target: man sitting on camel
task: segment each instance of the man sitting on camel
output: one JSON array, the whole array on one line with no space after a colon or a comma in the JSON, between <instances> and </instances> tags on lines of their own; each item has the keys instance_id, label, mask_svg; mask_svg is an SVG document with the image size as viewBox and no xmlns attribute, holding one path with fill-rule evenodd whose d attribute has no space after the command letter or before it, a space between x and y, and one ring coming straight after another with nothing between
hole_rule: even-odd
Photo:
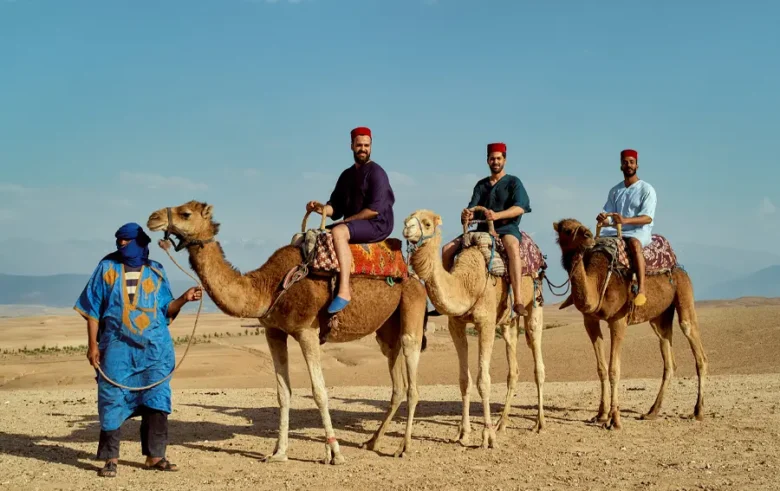
<instances>
[{"instance_id":1,"label":"man sitting on camel","mask_svg":"<svg viewBox=\"0 0 780 491\"><path fill-rule=\"evenodd\" d=\"M521 298L521 282L523 265L520 250L522 237L519 225L523 214L531 212L530 200L521 180L518 177L505 173L506 155L506 145L502 143L492 143L487 146L487 162L491 175L476 183L468 207L462 211L461 218L464 223L473 219L473 213L468 209L478 205L487 208L484 219L493 221L495 230L500 237L508 257L510 277L514 298L514 313L523 316L527 313ZM454 263L455 256L462 246L462 235L442 247L442 260L445 270L450 271ZM483 223L478 225L477 231L488 231L487 224Z\"/></svg>"},{"instance_id":2,"label":"man sitting on camel","mask_svg":"<svg viewBox=\"0 0 780 491\"><path fill-rule=\"evenodd\" d=\"M638 285L637 294L634 300L634 305L641 306L646 302L645 289L645 263L643 249L651 243L651 236L657 200L654 188L647 182L639 179L636 174L638 167L638 154L636 150L626 149L621 152L621 170L625 178L610 190L602 212L597 217L598 224L611 226L622 225L622 236L626 243L631 260L636 270ZM617 231L613 228L608 228L601 232L601 236L617 236Z\"/></svg>"},{"instance_id":3,"label":"man sitting on camel","mask_svg":"<svg viewBox=\"0 0 780 491\"><path fill-rule=\"evenodd\" d=\"M334 314L344 309L352 301L349 283L352 257L348 244L364 244L381 242L391 234L394 226L393 208L395 197L385 170L371 159L372 136L369 128L359 127L351 130L351 147L355 163L342 172L326 206L311 200L306 206L307 212L316 211L337 220L343 217L342 221L331 224L332 234L335 252L339 265L339 283L337 295L328 307L328 313Z\"/></svg>"}]
</instances>

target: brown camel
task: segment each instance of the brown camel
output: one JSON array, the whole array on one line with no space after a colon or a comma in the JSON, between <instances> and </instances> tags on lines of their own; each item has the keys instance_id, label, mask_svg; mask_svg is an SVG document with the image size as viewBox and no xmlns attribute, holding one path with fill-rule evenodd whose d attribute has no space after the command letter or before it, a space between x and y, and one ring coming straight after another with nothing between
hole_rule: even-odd
<instances>
[{"instance_id":1,"label":"brown camel","mask_svg":"<svg viewBox=\"0 0 780 491\"><path fill-rule=\"evenodd\" d=\"M491 421L490 406L490 362L497 324L502 325L509 368L506 400L498 425L499 432L506 427L518 376L516 353L519 318L509 320L511 312L508 281L489 275L483 253L476 247L468 247L461 251L450 273L444 269L440 253L442 217L429 210L417 210L405 220L403 234L414 250L409 255L409 260L416 274L424 281L428 296L438 312L449 317L448 322L449 331L457 352L460 370L459 379L463 405L462 416L457 439L464 447L469 444L471 429L469 411L472 380L468 365L468 344L466 336L466 323L473 323L478 333L479 367L477 386L483 404L485 425L482 441L482 448L497 447L496 434ZM532 278L525 275L522 279L522 298L526 300L524 321L526 342L533 352L538 399L538 414L535 429L540 432L544 425L543 400L543 385L545 373L541 348L543 321L542 307L534 302L536 292Z\"/></svg>"},{"instance_id":2,"label":"brown camel","mask_svg":"<svg viewBox=\"0 0 780 491\"><path fill-rule=\"evenodd\" d=\"M632 282L629 274L617 269L610 273L612 258L605 251L593 249L597 242L590 230L575 219L565 219L552 224L562 253L562 265L569 275L571 294L560 309L573 304L583 315L586 330L593 345L597 361L597 370L601 383L601 401L597 416L593 419L608 428L621 429L618 398L621 361L621 345L627 326L649 321L660 342L660 348L664 364L663 379L655 402L642 419L655 419L658 415L665 391L676 367L672 349L673 319L676 310L681 329L688 340L695 358L698 378L698 395L693 415L698 420L703 419L703 386L708 364L701 340L694 299L692 282L687 273L676 265L666 274L647 274L647 302L640 307L632 305L630 291ZM604 354L604 342L600 324L601 320L607 321L611 336L611 347L609 369L609 383L611 387L611 405L608 398L607 367Z\"/></svg>"},{"instance_id":3,"label":"brown camel","mask_svg":"<svg viewBox=\"0 0 780 491\"><path fill-rule=\"evenodd\" d=\"M330 316L327 311L331 293L329 277L309 275L294 283L280 296L281 286L289 272L302 263L302 252L297 246L289 245L276 250L261 268L242 274L225 260L222 248L215 239L220 225L212 220L213 206L205 203L190 201L177 207L160 209L150 215L147 226L151 231L165 231L181 240L176 249L187 248L190 265L201 280L206 291L220 309L229 316L261 319L274 364L280 410L279 433L275 449L267 462L287 461L289 413L291 392L288 368L287 336L292 336L299 344L308 367L314 399L321 414L326 440L326 463L339 464L344 462L331 422L326 388L321 366L319 330L327 326ZM393 388L390 406L381 425L363 447L376 451L401 401L406 388L408 415L405 435L395 455L402 456L410 450L414 414L418 400L417 371L420 352L424 345L424 326L427 306L425 290L419 280L410 277L393 285L383 280L356 275L352 283L353 299L350 305L338 314L338 323L328 333L327 340L331 342L349 342L374 333L383 354L387 357ZM404 358L406 371L403 363L398 362L401 354Z\"/></svg>"}]
</instances>

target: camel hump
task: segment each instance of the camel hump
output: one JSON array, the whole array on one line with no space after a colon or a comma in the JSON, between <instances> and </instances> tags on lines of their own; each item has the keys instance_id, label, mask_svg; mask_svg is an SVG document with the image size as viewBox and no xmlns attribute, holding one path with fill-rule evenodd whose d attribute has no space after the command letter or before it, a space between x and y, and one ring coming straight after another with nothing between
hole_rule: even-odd
<instances>
[{"instance_id":1,"label":"camel hump","mask_svg":"<svg viewBox=\"0 0 780 491\"><path fill-rule=\"evenodd\" d=\"M349 244L353 259L350 275L384 278L406 279L409 274L406 262L403 255L402 241L396 238L388 238L380 242L361 244ZM321 233L314 231L309 231L305 234L296 234L292 243L300 247L303 260L310 263L312 271L322 274L335 275L340 271L331 233L327 232Z\"/></svg>"},{"instance_id":2,"label":"camel hump","mask_svg":"<svg viewBox=\"0 0 780 491\"><path fill-rule=\"evenodd\" d=\"M652 234L650 244L643 248L643 254L646 265L646 274L659 274L667 272L677 267L678 263L676 255L669 241L663 235L657 234ZM599 237L592 251L605 253L611 258L617 256L617 261L619 268L626 270L632 270L631 264L625 242L615 237Z\"/></svg>"}]
</instances>

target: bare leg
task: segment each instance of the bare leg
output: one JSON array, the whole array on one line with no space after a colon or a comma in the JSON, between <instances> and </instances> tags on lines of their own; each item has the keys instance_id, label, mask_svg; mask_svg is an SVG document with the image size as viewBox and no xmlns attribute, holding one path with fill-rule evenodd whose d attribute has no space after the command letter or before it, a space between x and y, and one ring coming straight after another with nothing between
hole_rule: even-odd
<instances>
[{"instance_id":1,"label":"bare leg","mask_svg":"<svg viewBox=\"0 0 780 491\"><path fill-rule=\"evenodd\" d=\"M672 348L673 321L675 309L675 306L671 306L657 318L650 321L652 327L659 338L660 348L664 365L662 383L654 403L647 414L642 415L640 419L656 419L660 410L664 396L665 391L673 375L675 369Z\"/></svg>"},{"instance_id":2,"label":"bare leg","mask_svg":"<svg viewBox=\"0 0 780 491\"><path fill-rule=\"evenodd\" d=\"M621 429L622 426L620 421L618 392L619 392L621 362L620 358L622 341L624 337L627 324L625 318L610 322L609 327L611 336L609 376L611 389L610 423L605 426L608 428Z\"/></svg>"},{"instance_id":3,"label":"bare leg","mask_svg":"<svg viewBox=\"0 0 780 491\"><path fill-rule=\"evenodd\" d=\"M277 386L277 395L280 411L279 432L276 445L272 455L266 457L265 462L282 462L287 461L287 456L289 421L289 413L291 394L291 388L289 374L287 338L289 334L279 329L265 328L265 335L274 364Z\"/></svg>"},{"instance_id":4,"label":"bare leg","mask_svg":"<svg viewBox=\"0 0 780 491\"><path fill-rule=\"evenodd\" d=\"M678 286L678 295L676 301L676 305L680 326L689 343L695 358L698 380L698 394L693 416L696 420L703 421L703 403L704 399L703 390L705 379L708 373L708 359L703 347L700 335L700 331L696 312L693 299L693 291L687 273L675 274L675 281Z\"/></svg>"},{"instance_id":5,"label":"bare leg","mask_svg":"<svg viewBox=\"0 0 780 491\"><path fill-rule=\"evenodd\" d=\"M517 360L518 317L503 325L503 337L505 341L508 366L506 401L501 415L497 423L497 431L501 432L505 430L510 418L509 414L511 410L511 401L514 396L518 379L519 371Z\"/></svg>"},{"instance_id":6,"label":"bare leg","mask_svg":"<svg viewBox=\"0 0 780 491\"><path fill-rule=\"evenodd\" d=\"M332 233L335 251L339 265L339 285L337 295L347 301L351 301L350 276L352 257L349 246L350 234L348 227L341 223L332 229Z\"/></svg>"},{"instance_id":7,"label":"bare leg","mask_svg":"<svg viewBox=\"0 0 780 491\"><path fill-rule=\"evenodd\" d=\"M545 368L542 355L542 334L544 326L543 319L543 311L541 306L532 307L530 315L524 317L526 342L528 346L532 351L535 365L534 373L538 396L538 415L536 425L534 429L539 432L545 427L543 404L543 388L545 377Z\"/></svg>"},{"instance_id":8,"label":"bare leg","mask_svg":"<svg viewBox=\"0 0 780 491\"><path fill-rule=\"evenodd\" d=\"M314 399L320 412L325 432L326 442L326 455L324 463L336 464L343 464L345 460L341 453L332 425L328 407L328 397L321 366L319 341L318 332L314 329L304 329L298 333L297 338L309 371Z\"/></svg>"},{"instance_id":9,"label":"bare leg","mask_svg":"<svg viewBox=\"0 0 780 491\"><path fill-rule=\"evenodd\" d=\"M449 242L442 247L442 263L445 270L449 272L452 268L454 264L454 259L457 253L461 246L462 241L463 240L459 237Z\"/></svg>"},{"instance_id":10,"label":"bare leg","mask_svg":"<svg viewBox=\"0 0 780 491\"><path fill-rule=\"evenodd\" d=\"M636 238L629 238L627 242L628 247L636 272L638 284L638 290L637 295L634 300L635 305L640 306L646 302L645 289L645 262L642 245Z\"/></svg>"},{"instance_id":11,"label":"bare leg","mask_svg":"<svg viewBox=\"0 0 780 491\"><path fill-rule=\"evenodd\" d=\"M604 340L599 319L591 316L583 316L586 330L594 348L597 364L597 371L601 384L601 398L597 416L589 421L600 423L605 423L608 421L607 408L609 404L607 396L608 392L607 366L604 351Z\"/></svg>"},{"instance_id":12,"label":"bare leg","mask_svg":"<svg viewBox=\"0 0 780 491\"><path fill-rule=\"evenodd\" d=\"M448 321L449 332L454 344L457 353L459 365L459 383L462 399L462 417L457 438L461 445L468 446L471 432L471 428L469 411L470 407L470 400L471 378L468 363L468 343L465 331L465 323L450 317Z\"/></svg>"},{"instance_id":13,"label":"bare leg","mask_svg":"<svg viewBox=\"0 0 780 491\"><path fill-rule=\"evenodd\" d=\"M394 455L396 457L402 457L411 450L412 432L413 428L414 416L419 397L417 385L417 371L421 347L421 338L419 339L410 333L403 335L402 340L404 357L406 362L408 382L407 393L407 406L408 412L406 430L403 440Z\"/></svg>"},{"instance_id":14,"label":"bare leg","mask_svg":"<svg viewBox=\"0 0 780 491\"><path fill-rule=\"evenodd\" d=\"M483 410L485 425L483 432L482 448L498 448L494 426L493 428L490 407L490 394L491 386L490 367L492 351L495 335L495 320L491 318L476 320L479 339L478 365L479 369L477 384L478 390L483 403Z\"/></svg>"},{"instance_id":15,"label":"bare leg","mask_svg":"<svg viewBox=\"0 0 780 491\"><path fill-rule=\"evenodd\" d=\"M520 242L516 237L507 234L502 236L501 238L509 260L509 268L511 284L514 297L514 304L513 309L517 315L522 316L528 315L522 297L522 283L521 285L523 263L520 252Z\"/></svg>"},{"instance_id":16,"label":"bare leg","mask_svg":"<svg viewBox=\"0 0 780 491\"><path fill-rule=\"evenodd\" d=\"M397 342L396 346L388 346L378 337L377 339L382 347L382 351L386 354L392 382L392 392L390 404L385 417L380 426L371 438L360 446L367 450L376 451L386 431L403 399L404 389L403 365L400 361L400 347Z\"/></svg>"}]
</instances>

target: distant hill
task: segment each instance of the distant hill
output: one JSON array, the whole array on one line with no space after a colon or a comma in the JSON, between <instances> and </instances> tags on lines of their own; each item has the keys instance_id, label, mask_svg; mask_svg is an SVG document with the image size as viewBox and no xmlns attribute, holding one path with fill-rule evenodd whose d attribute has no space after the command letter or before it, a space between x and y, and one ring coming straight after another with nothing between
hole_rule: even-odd
<instances>
[{"instance_id":1,"label":"distant hill","mask_svg":"<svg viewBox=\"0 0 780 491\"><path fill-rule=\"evenodd\" d=\"M62 274L42 276L9 275L0 273L0 305L23 305L60 308L71 308L89 279L89 275L71 274ZM192 281L171 280L171 285L174 295L179 295L192 286ZM211 299L205 294L203 305L203 312L212 312L218 310ZM184 307L185 312L196 311L198 303L192 302Z\"/></svg>"},{"instance_id":2,"label":"distant hill","mask_svg":"<svg viewBox=\"0 0 780 491\"><path fill-rule=\"evenodd\" d=\"M780 297L780 263L743 276L730 280L717 283L702 289L701 293L696 292L696 298L709 299L729 299L741 297Z\"/></svg>"}]
</instances>

